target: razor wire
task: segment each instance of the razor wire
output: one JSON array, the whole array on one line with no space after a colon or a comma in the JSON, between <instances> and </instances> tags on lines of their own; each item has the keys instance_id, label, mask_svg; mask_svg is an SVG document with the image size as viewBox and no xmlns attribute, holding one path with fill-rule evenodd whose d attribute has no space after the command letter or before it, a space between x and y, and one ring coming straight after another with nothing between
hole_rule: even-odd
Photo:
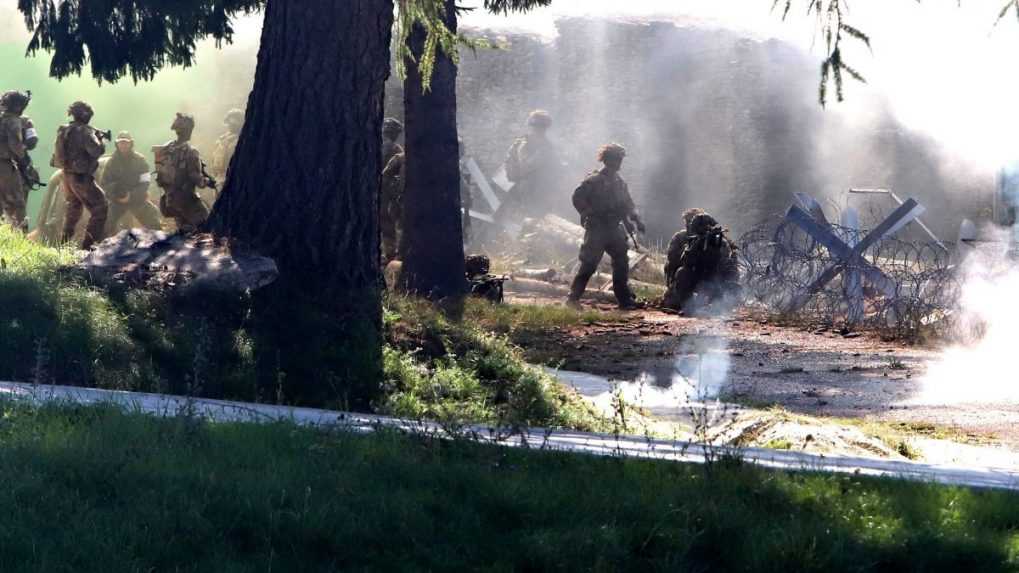
<instances>
[{"instance_id":1,"label":"razor wire","mask_svg":"<svg viewBox=\"0 0 1019 573\"><path fill-rule=\"evenodd\" d=\"M840 261L809 235L786 219L777 224L763 224L744 234L739 241L739 259L745 302L763 305L769 313L817 326L874 329L889 337L914 340L924 335L945 333L950 329L960 301L961 282L949 252L939 243L905 241L893 238L884 238L863 251L855 262ZM793 301L807 292L818 276L832 265L841 265L841 271L835 279L809 297L806 303L790 311ZM894 283L893 293L881 292L868 283L860 271L865 263L877 268ZM831 225L832 232L849 245L856 245L869 231Z\"/></svg>"}]
</instances>

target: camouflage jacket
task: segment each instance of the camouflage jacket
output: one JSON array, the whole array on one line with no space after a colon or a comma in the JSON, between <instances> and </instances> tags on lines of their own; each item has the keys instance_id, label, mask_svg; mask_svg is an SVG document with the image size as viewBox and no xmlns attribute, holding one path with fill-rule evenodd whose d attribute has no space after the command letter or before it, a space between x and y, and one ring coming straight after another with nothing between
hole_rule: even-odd
<instances>
[{"instance_id":1,"label":"camouflage jacket","mask_svg":"<svg viewBox=\"0 0 1019 573\"><path fill-rule=\"evenodd\" d=\"M147 191L151 180L149 164L141 154L133 151L126 154L117 151L108 159L102 174L101 185L110 197L116 199L123 199L134 193L142 193Z\"/></svg>"},{"instance_id":2,"label":"camouflage jacket","mask_svg":"<svg viewBox=\"0 0 1019 573\"><path fill-rule=\"evenodd\" d=\"M199 152L188 142L179 142L175 140L168 143L157 152L156 170L157 176L157 185L166 190L176 189L187 190L192 190L196 187L205 187L205 179L202 172L202 165Z\"/></svg>"},{"instance_id":3,"label":"camouflage jacket","mask_svg":"<svg viewBox=\"0 0 1019 573\"><path fill-rule=\"evenodd\" d=\"M239 137L238 133L229 132L219 137L212 155L210 168L213 175L220 180L224 179L229 168L230 163L235 152Z\"/></svg>"},{"instance_id":4,"label":"camouflage jacket","mask_svg":"<svg viewBox=\"0 0 1019 573\"><path fill-rule=\"evenodd\" d=\"M98 167L98 161L105 151L105 146L98 137L94 128L87 124L75 121L66 126L66 131L64 137L64 170L69 173L85 175L92 175Z\"/></svg>"},{"instance_id":5,"label":"camouflage jacket","mask_svg":"<svg viewBox=\"0 0 1019 573\"><path fill-rule=\"evenodd\" d=\"M9 160L19 160L24 158L28 152L24 141L24 134L22 121L22 117L9 113L4 113L0 118L0 159Z\"/></svg>"},{"instance_id":6,"label":"camouflage jacket","mask_svg":"<svg viewBox=\"0 0 1019 573\"><path fill-rule=\"evenodd\" d=\"M404 150L400 145L392 141L386 140L384 138L382 146L382 168L385 169L396 155L403 154Z\"/></svg>"},{"instance_id":7,"label":"camouflage jacket","mask_svg":"<svg viewBox=\"0 0 1019 573\"><path fill-rule=\"evenodd\" d=\"M582 224L586 227L591 224L614 226L632 219L637 220L635 205L631 197L626 183L617 172L609 172L607 168L591 173L573 193L573 204L580 215Z\"/></svg>"}]
</instances>

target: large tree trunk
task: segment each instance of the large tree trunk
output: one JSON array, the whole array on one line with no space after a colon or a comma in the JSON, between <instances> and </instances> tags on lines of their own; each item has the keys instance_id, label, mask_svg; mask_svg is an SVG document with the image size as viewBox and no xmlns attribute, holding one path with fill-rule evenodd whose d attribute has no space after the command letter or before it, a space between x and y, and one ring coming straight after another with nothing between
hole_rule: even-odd
<instances>
[{"instance_id":1,"label":"large tree trunk","mask_svg":"<svg viewBox=\"0 0 1019 573\"><path fill-rule=\"evenodd\" d=\"M245 125L231 164L231 176L210 218L208 229L275 259L282 275L277 284L256 294L256 350L264 363L261 384L270 386L286 378L285 398L298 403L338 399L353 407L367 407L381 382L381 321L378 204L384 83L389 73L393 5L391 0L268 0L254 86L248 102Z\"/></svg>"},{"instance_id":2,"label":"large tree trunk","mask_svg":"<svg viewBox=\"0 0 1019 573\"><path fill-rule=\"evenodd\" d=\"M456 67L452 60L440 51L432 74L430 92L423 93L421 76L414 62L408 62L405 84L406 183L403 204L403 233L400 252L403 263L400 285L404 291L420 294L435 300L461 297L466 291L462 232L459 161L456 116ZM410 48L417 58L422 52L426 36L424 28L417 24L409 37ZM446 24L451 31L456 31L455 0L446 0Z\"/></svg>"}]
</instances>

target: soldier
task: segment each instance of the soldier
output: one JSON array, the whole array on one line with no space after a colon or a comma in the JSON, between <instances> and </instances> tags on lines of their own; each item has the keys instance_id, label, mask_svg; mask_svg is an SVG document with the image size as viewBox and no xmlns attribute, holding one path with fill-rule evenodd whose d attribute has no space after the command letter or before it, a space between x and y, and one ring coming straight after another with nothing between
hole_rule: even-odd
<instances>
[{"instance_id":1,"label":"soldier","mask_svg":"<svg viewBox=\"0 0 1019 573\"><path fill-rule=\"evenodd\" d=\"M663 306L676 310L683 310L695 292L704 295L708 302L725 295L737 292L739 288L739 274L735 245L725 236L726 232L711 215L697 209L683 213L688 225L686 231L677 233L670 245L665 271L668 289L663 299Z\"/></svg>"},{"instance_id":2,"label":"soldier","mask_svg":"<svg viewBox=\"0 0 1019 573\"><path fill-rule=\"evenodd\" d=\"M221 183L220 188L224 187L232 158L234 154L245 119L244 112L239 109L231 109L227 114L224 120L224 124L227 128L227 132L220 136L217 140L216 147L213 153L210 167L211 175ZM213 203L217 195L214 193L213 198Z\"/></svg>"},{"instance_id":3,"label":"soldier","mask_svg":"<svg viewBox=\"0 0 1019 573\"><path fill-rule=\"evenodd\" d=\"M68 115L73 119L68 125L59 127L52 165L64 171L62 187L67 205L61 240L64 244L70 241L85 208L91 216L80 247L86 250L103 238L108 214L108 205L103 191L96 183L94 175L99 165L99 159L105 151L101 132L88 125L95 112L86 102L76 101L68 108Z\"/></svg>"},{"instance_id":4,"label":"soldier","mask_svg":"<svg viewBox=\"0 0 1019 573\"><path fill-rule=\"evenodd\" d=\"M381 213L380 222L383 260L387 263L396 259L399 254L400 226L402 214L402 201L406 171L405 166L405 153L401 150L386 165L382 175L381 202Z\"/></svg>"},{"instance_id":5,"label":"soldier","mask_svg":"<svg viewBox=\"0 0 1019 573\"><path fill-rule=\"evenodd\" d=\"M0 212L12 226L27 232L26 208L28 187L26 183L27 169L31 168L31 161L28 154L30 139L34 137L34 130L28 132L25 127L27 118L20 117L29 102L28 96L17 91L9 91L0 96L0 105L4 109L0 119Z\"/></svg>"},{"instance_id":6,"label":"soldier","mask_svg":"<svg viewBox=\"0 0 1019 573\"><path fill-rule=\"evenodd\" d=\"M473 200L472 191L473 183L470 172L465 163L466 152L466 148L462 138L458 138L459 152L460 176L460 188L462 215L462 226L463 240L465 245L470 243L471 237L471 222L470 211L473 206Z\"/></svg>"},{"instance_id":7,"label":"soldier","mask_svg":"<svg viewBox=\"0 0 1019 573\"><path fill-rule=\"evenodd\" d=\"M694 217L706 212L696 207L685 211L682 216L683 222L683 228L672 237L667 253L667 260L664 271L667 286L670 286L676 271L681 265L681 259L690 235L687 230Z\"/></svg>"},{"instance_id":8,"label":"soldier","mask_svg":"<svg viewBox=\"0 0 1019 573\"><path fill-rule=\"evenodd\" d=\"M579 253L580 267L573 282L567 305L576 308L580 307L580 299L605 253L609 254L612 260L613 288L619 307L627 310L641 307L629 288L628 233L635 228L642 233L645 229L644 224L637 213L627 185L619 174L625 155L625 149L617 144L607 144L600 149L597 157L604 167L588 176L573 194L573 203L580 215L586 233Z\"/></svg>"},{"instance_id":9,"label":"soldier","mask_svg":"<svg viewBox=\"0 0 1019 573\"><path fill-rule=\"evenodd\" d=\"M189 143L196 124L193 117L187 114L178 113L170 128L177 134L177 139L162 146L153 147L155 154L157 184L163 189L164 193L160 200L159 209L163 216L173 218L179 231L191 232L206 221L210 213L195 189L205 188L213 180L204 173L204 167L198 151Z\"/></svg>"},{"instance_id":10,"label":"soldier","mask_svg":"<svg viewBox=\"0 0 1019 573\"><path fill-rule=\"evenodd\" d=\"M143 156L135 151L133 137L125 131L118 134L116 141L116 150L109 159L102 171L101 186L106 192L110 205L108 221L107 234L112 234L118 223L125 213L131 213L146 229L161 229L160 211L149 199L148 193L151 177L149 165Z\"/></svg>"},{"instance_id":11,"label":"soldier","mask_svg":"<svg viewBox=\"0 0 1019 573\"><path fill-rule=\"evenodd\" d=\"M382 131L383 136L382 151L382 165L384 169L395 156L404 152L403 147L396 142L403 132L403 126L401 122L392 117L384 119Z\"/></svg>"},{"instance_id":12,"label":"soldier","mask_svg":"<svg viewBox=\"0 0 1019 573\"><path fill-rule=\"evenodd\" d=\"M548 137L548 132L553 120L547 111L537 110L530 113L527 122L528 134L514 141L509 150L504 165L507 178L515 184L512 188L507 208L511 214L522 218L535 216L541 208L547 206L549 198L548 194L556 188L556 180L560 173L562 164L558 151Z\"/></svg>"}]
</instances>

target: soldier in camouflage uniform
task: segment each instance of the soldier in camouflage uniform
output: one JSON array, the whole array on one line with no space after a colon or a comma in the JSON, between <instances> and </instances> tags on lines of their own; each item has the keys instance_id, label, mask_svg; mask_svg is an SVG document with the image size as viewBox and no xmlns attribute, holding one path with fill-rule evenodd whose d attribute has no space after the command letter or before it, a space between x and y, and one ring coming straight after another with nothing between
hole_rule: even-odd
<instances>
[{"instance_id":1,"label":"soldier in camouflage uniform","mask_svg":"<svg viewBox=\"0 0 1019 573\"><path fill-rule=\"evenodd\" d=\"M676 310L683 310L695 293L703 294L708 302L739 290L739 276L736 247L725 235L725 231L712 216L699 209L692 209L683 214L688 228L676 234L670 244L665 272L668 289L663 299L663 306Z\"/></svg>"},{"instance_id":2,"label":"soldier in camouflage uniform","mask_svg":"<svg viewBox=\"0 0 1019 573\"><path fill-rule=\"evenodd\" d=\"M157 184L163 189L164 193L160 200L159 209L163 216L173 218L179 231L184 232L191 232L206 221L210 212L195 190L205 188L210 181L205 174L199 152L189 143L195 127L194 118L187 114L178 113L170 128L177 134L177 139L164 145L155 147Z\"/></svg>"},{"instance_id":3,"label":"soldier in camouflage uniform","mask_svg":"<svg viewBox=\"0 0 1019 573\"><path fill-rule=\"evenodd\" d=\"M598 160L604 164L603 168L590 174L574 192L573 203L580 215L585 234L579 257L580 267L572 284L567 306L577 308L588 283L606 252L612 258L613 290L620 308L625 309L641 308L629 287L628 232L634 229L644 233L644 225L636 210L627 185L619 174L625 155L625 148L616 144L608 144L599 149Z\"/></svg>"},{"instance_id":4,"label":"soldier in camouflage uniform","mask_svg":"<svg viewBox=\"0 0 1019 573\"><path fill-rule=\"evenodd\" d=\"M473 197L472 193L473 183L469 170L465 163L466 153L466 148L462 138L458 138L459 152L460 180L460 190L462 214L462 226L463 240L465 245L469 244L471 240L471 222L470 211L473 206Z\"/></svg>"},{"instance_id":5,"label":"soldier in camouflage uniform","mask_svg":"<svg viewBox=\"0 0 1019 573\"><path fill-rule=\"evenodd\" d=\"M134 141L129 132L121 132L116 139L116 150L108 160L102 172L101 185L105 192L110 203L107 234L112 234L121 218L129 212L147 229L161 229L160 211L149 199L148 193L151 177L149 165L145 158L134 150Z\"/></svg>"},{"instance_id":6,"label":"soldier in camouflage uniform","mask_svg":"<svg viewBox=\"0 0 1019 573\"><path fill-rule=\"evenodd\" d=\"M95 113L86 102L78 101L69 106L68 113L73 121L59 129L54 154L53 166L63 169L63 189L66 202L66 209L61 242L66 243L72 239L75 229L85 209L89 210L90 218L80 247L86 250L103 238L108 214L108 205L103 191L96 183L94 175L105 149L98 132L88 124Z\"/></svg>"},{"instance_id":7,"label":"soldier in camouflage uniform","mask_svg":"<svg viewBox=\"0 0 1019 573\"><path fill-rule=\"evenodd\" d=\"M398 258L399 254L400 227L402 215L402 201L404 189L406 172L405 161L405 153L401 150L387 164L382 174L381 203L381 214L380 221L383 259L387 263Z\"/></svg>"},{"instance_id":8,"label":"soldier in camouflage uniform","mask_svg":"<svg viewBox=\"0 0 1019 573\"><path fill-rule=\"evenodd\" d=\"M523 218L537 216L542 208L547 207L550 193L554 192L562 167L562 162L559 152L547 135L552 123L552 117L546 111L537 110L530 113L527 122L528 132L526 136L516 139L508 151L504 166L507 178L514 183L506 207L506 216Z\"/></svg>"},{"instance_id":9,"label":"soldier in camouflage uniform","mask_svg":"<svg viewBox=\"0 0 1019 573\"><path fill-rule=\"evenodd\" d=\"M220 136L217 140L216 147L213 153L210 168L211 175L220 183L219 188L224 188L232 158L234 154L245 119L244 112L239 109L232 109L227 114L224 120L224 124L227 128L227 132ZM211 204L216 199L216 193L213 193Z\"/></svg>"},{"instance_id":10,"label":"soldier in camouflage uniform","mask_svg":"<svg viewBox=\"0 0 1019 573\"><path fill-rule=\"evenodd\" d=\"M401 205L404 186L404 148L397 142L403 131L403 124L394 118L386 118L383 123L382 162L383 169L380 193L380 228L383 258L386 263L397 258L398 254L400 219L402 215Z\"/></svg>"},{"instance_id":11,"label":"soldier in camouflage uniform","mask_svg":"<svg viewBox=\"0 0 1019 573\"><path fill-rule=\"evenodd\" d=\"M26 208L28 191L22 170L31 165L28 154L29 148L28 134L34 137L34 128L31 133L26 130L26 118L20 117L29 102L27 95L14 91L9 91L0 96L0 104L3 108L3 112L0 116L0 212L12 226L27 232Z\"/></svg>"},{"instance_id":12,"label":"soldier in camouflage uniform","mask_svg":"<svg viewBox=\"0 0 1019 573\"><path fill-rule=\"evenodd\" d=\"M403 132L403 126L401 122L392 117L384 119L382 131L383 136L382 151L382 165L384 169L395 156L404 152L403 147L397 142Z\"/></svg>"}]
</instances>

